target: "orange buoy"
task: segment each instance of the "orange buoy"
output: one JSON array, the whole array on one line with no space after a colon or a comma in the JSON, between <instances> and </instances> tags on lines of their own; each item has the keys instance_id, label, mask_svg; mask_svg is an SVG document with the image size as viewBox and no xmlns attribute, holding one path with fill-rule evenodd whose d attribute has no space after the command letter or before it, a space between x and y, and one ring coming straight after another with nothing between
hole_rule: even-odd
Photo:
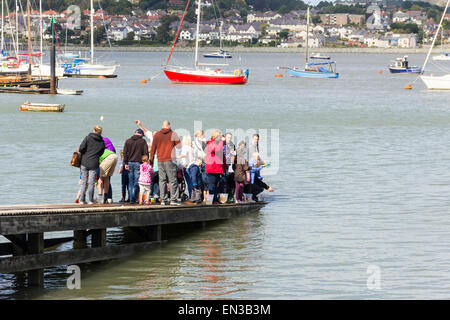
<instances>
[{"instance_id":1,"label":"orange buoy","mask_svg":"<svg viewBox=\"0 0 450 320\"><path fill-rule=\"evenodd\" d=\"M412 86L408 84L408 85L405 86L405 89L410 90L412 89Z\"/></svg>"},{"instance_id":2,"label":"orange buoy","mask_svg":"<svg viewBox=\"0 0 450 320\"><path fill-rule=\"evenodd\" d=\"M283 77L283 75L281 74L276 74L273 76L278 77Z\"/></svg>"},{"instance_id":3,"label":"orange buoy","mask_svg":"<svg viewBox=\"0 0 450 320\"><path fill-rule=\"evenodd\" d=\"M106 77L101 75L102 76L97 77L101 79L106 79Z\"/></svg>"},{"instance_id":4,"label":"orange buoy","mask_svg":"<svg viewBox=\"0 0 450 320\"><path fill-rule=\"evenodd\" d=\"M382 74L382 72L384 71L380 70L379 69L378 74Z\"/></svg>"},{"instance_id":5,"label":"orange buoy","mask_svg":"<svg viewBox=\"0 0 450 320\"><path fill-rule=\"evenodd\" d=\"M146 81L148 80L144 79L139 82L144 84L148 82Z\"/></svg>"}]
</instances>

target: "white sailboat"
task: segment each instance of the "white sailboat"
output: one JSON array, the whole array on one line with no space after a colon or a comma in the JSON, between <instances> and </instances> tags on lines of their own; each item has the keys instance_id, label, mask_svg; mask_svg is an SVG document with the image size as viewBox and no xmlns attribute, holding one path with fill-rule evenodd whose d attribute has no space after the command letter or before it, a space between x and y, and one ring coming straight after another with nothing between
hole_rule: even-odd
<instances>
[{"instance_id":1,"label":"white sailboat","mask_svg":"<svg viewBox=\"0 0 450 320\"><path fill-rule=\"evenodd\" d=\"M91 42L90 55L90 62L86 59L76 59L69 63L65 63L63 64L65 76L113 76L116 70L117 65L111 65L95 64L94 38L94 22L93 24L94 11L93 0L91 0L90 3L91 8L90 17L90 32L91 36L90 38Z\"/></svg>"},{"instance_id":2,"label":"white sailboat","mask_svg":"<svg viewBox=\"0 0 450 320\"><path fill-rule=\"evenodd\" d=\"M435 43L437 37L439 33L440 28L442 28L442 24L448 8L450 0L447 0L447 2L442 16L439 25L428 53L425 60L422 70L422 75L420 75L421 80L422 80L429 90L450 90L450 72L447 71L447 73L443 75L439 76L429 75L425 75L423 74L426 65L429 59L430 55Z\"/></svg>"},{"instance_id":3,"label":"white sailboat","mask_svg":"<svg viewBox=\"0 0 450 320\"><path fill-rule=\"evenodd\" d=\"M43 64L43 47L42 40L43 36L42 23L42 0L40 0L40 53L27 54L19 53L18 32L18 23L17 19L18 13L18 9L17 0L16 1L16 34L13 42L17 56L10 56L4 55L2 59L0 59L0 74L27 74L31 69L31 75L36 76L41 76L50 77L50 64ZM6 52L4 45L4 24L3 20L4 10L4 1L2 0L1 47L1 52ZM60 67L56 67L55 73L57 77L62 77L64 69ZM33 61L32 57L40 57L40 62ZM28 20L28 24L30 24L30 12L27 12ZM21 58L19 56L24 56L29 59Z\"/></svg>"}]
</instances>

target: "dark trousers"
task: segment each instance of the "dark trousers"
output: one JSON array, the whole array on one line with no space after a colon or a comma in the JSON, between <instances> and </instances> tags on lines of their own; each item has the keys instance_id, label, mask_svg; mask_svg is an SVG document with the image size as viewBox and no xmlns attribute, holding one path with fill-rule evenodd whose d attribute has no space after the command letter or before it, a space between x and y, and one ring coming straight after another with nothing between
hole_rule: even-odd
<instances>
[{"instance_id":1,"label":"dark trousers","mask_svg":"<svg viewBox=\"0 0 450 320\"><path fill-rule=\"evenodd\" d=\"M213 198L213 202L218 202L218 196L222 174L214 173L207 173L208 186L209 194L214 196Z\"/></svg>"},{"instance_id":2,"label":"dark trousers","mask_svg":"<svg viewBox=\"0 0 450 320\"><path fill-rule=\"evenodd\" d=\"M159 197L160 196L159 181L159 176L158 171L156 171L151 174L150 192L150 196L154 197L155 196Z\"/></svg>"},{"instance_id":3,"label":"dark trousers","mask_svg":"<svg viewBox=\"0 0 450 320\"><path fill-rule=\"evenodd\" d=\"M252 193L252 199L256 201L257 199L257 195L265 190L269 188L270 187L261 180L257 179L256 178L253 184L250 184L250 193Z\"/></svg>"},{"instance_id":4,"label":"dark trousers","mask_svg":"<svg viewBox=\"0 0 450 320\"><path fill-rule=\"evenodd\" d=\"M191 198L192 194L193 186L191 177L189 173L189 169L188 168L184 168L183 170L183 174L186 182L186 184L188 188L189 199Z\"/></svg>"},{"instance_id":5,"label":"dark trousers","mask_svg":"<svg viewBox=\"0 0 450 320\"><path fill-rule=\"evenodd\" d=\"M123 200L125 200L126 195L128 188L129 180L128 175L128 171L124 169L121 175L122 193ZM128 199L130 195L128 192Z\"/></svg>"}]
</instances>

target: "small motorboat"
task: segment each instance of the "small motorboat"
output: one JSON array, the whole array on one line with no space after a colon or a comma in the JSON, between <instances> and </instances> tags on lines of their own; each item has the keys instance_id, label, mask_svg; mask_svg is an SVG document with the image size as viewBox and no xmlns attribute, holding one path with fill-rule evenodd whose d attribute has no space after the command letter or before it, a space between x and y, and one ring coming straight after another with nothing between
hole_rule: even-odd
<instances>
[{"instance_id":1,"label":"small motorboat","mask_svg":"<svg viewBox=\"0 0 450 320\"><path fill-rule=\"evenodd\" d=\"M223 58L225 59L232 58L232 55L227 51L221 49L221 50L215 52L209 53L203 55L204 58Z\"/></svg>"},{"instance_id":2,"label":"small motorboat","mask_svg":"<svg viewBox=\"0 0 450 320\"><path fill-rule=\"evenodd\" d=\"M23 111L44 112L63 112L66 105L62 104L53 104L35 103L31 103L28 101L21 105L19 110Z\"/></svg>"},{"instance_id":3,"label":"small motorboat","mask_svg":"<svg viewBox=\"0 0 450 320\"><path fill-rule=\"evenodd\" d=\"M310 58L313 59L320 59L329 60L330 58L330 56L322 55L319 53L314 53L310 55Z\"/></svg>"},{"instance_id":4,"label":"small motorboat","mask_svg":"<svg viewBox=\"0 0 450 320\"><path fill-rule=\"evenodd\" d=\"M83 90L68 89L64 88L58 88L57 90L57 94L64 95L81 95L83 92Z\"/></svg>"},{"instance_id":5,"label":"small motorboat","mask_svg":"<svg viewBox=\"0 0 450 320\"><path fill-rule=\"evenodd\" d=\"M434 55L432 59L435 61L450 61L450 52L446 52L439 55L435 56Z\"/></svg>"},{"instance_id":6,"label":"small motorboat","mask_svg":"<svg viewBox=\"0 0 450 320\"><path fill-rule=\"evenodd\" d=\"M409 66L408 56L404 56L403 58L396 58L393 62L392 60L389 66L389 71L392 73L421 73L421 68L417 66Z\"/></svg>"}]
</instances>

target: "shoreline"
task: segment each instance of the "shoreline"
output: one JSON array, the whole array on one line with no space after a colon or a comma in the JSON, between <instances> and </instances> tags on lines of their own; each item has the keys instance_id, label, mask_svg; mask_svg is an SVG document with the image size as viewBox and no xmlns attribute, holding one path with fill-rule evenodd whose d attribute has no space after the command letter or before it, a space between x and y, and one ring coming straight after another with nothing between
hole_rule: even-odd
<instances>
[{"instance_id":1,"label":"shoreline","mask_svg":"<svg viewBox=\"0 0 450 320\"><path fill-rule=\"evenodd\" d=\"M330 48L322 47L320 48L310 48L310 52L325 53L358 53L381 54L416 54L427 53L430 47L414 48L336 48ZM266 47L248 47L238 46L236 47L227 47L226 50L237 53L304 53L304 48L288 48ZM171 47L157 46L159 47L147 46L112 46L112 52L170 52ZM68 51L89 51L89 46L67 46ZM195 49L192 47L179 47L174 50L178 52L191 52ZM95 51L110 51L110 47L95 47ZM201 51L214 51L218 49L218 47L203 47ZM436 48L436 53L441 51L441 48ZM447 51L450 49L447 45Z\"/></svg>"}]
</instances>

